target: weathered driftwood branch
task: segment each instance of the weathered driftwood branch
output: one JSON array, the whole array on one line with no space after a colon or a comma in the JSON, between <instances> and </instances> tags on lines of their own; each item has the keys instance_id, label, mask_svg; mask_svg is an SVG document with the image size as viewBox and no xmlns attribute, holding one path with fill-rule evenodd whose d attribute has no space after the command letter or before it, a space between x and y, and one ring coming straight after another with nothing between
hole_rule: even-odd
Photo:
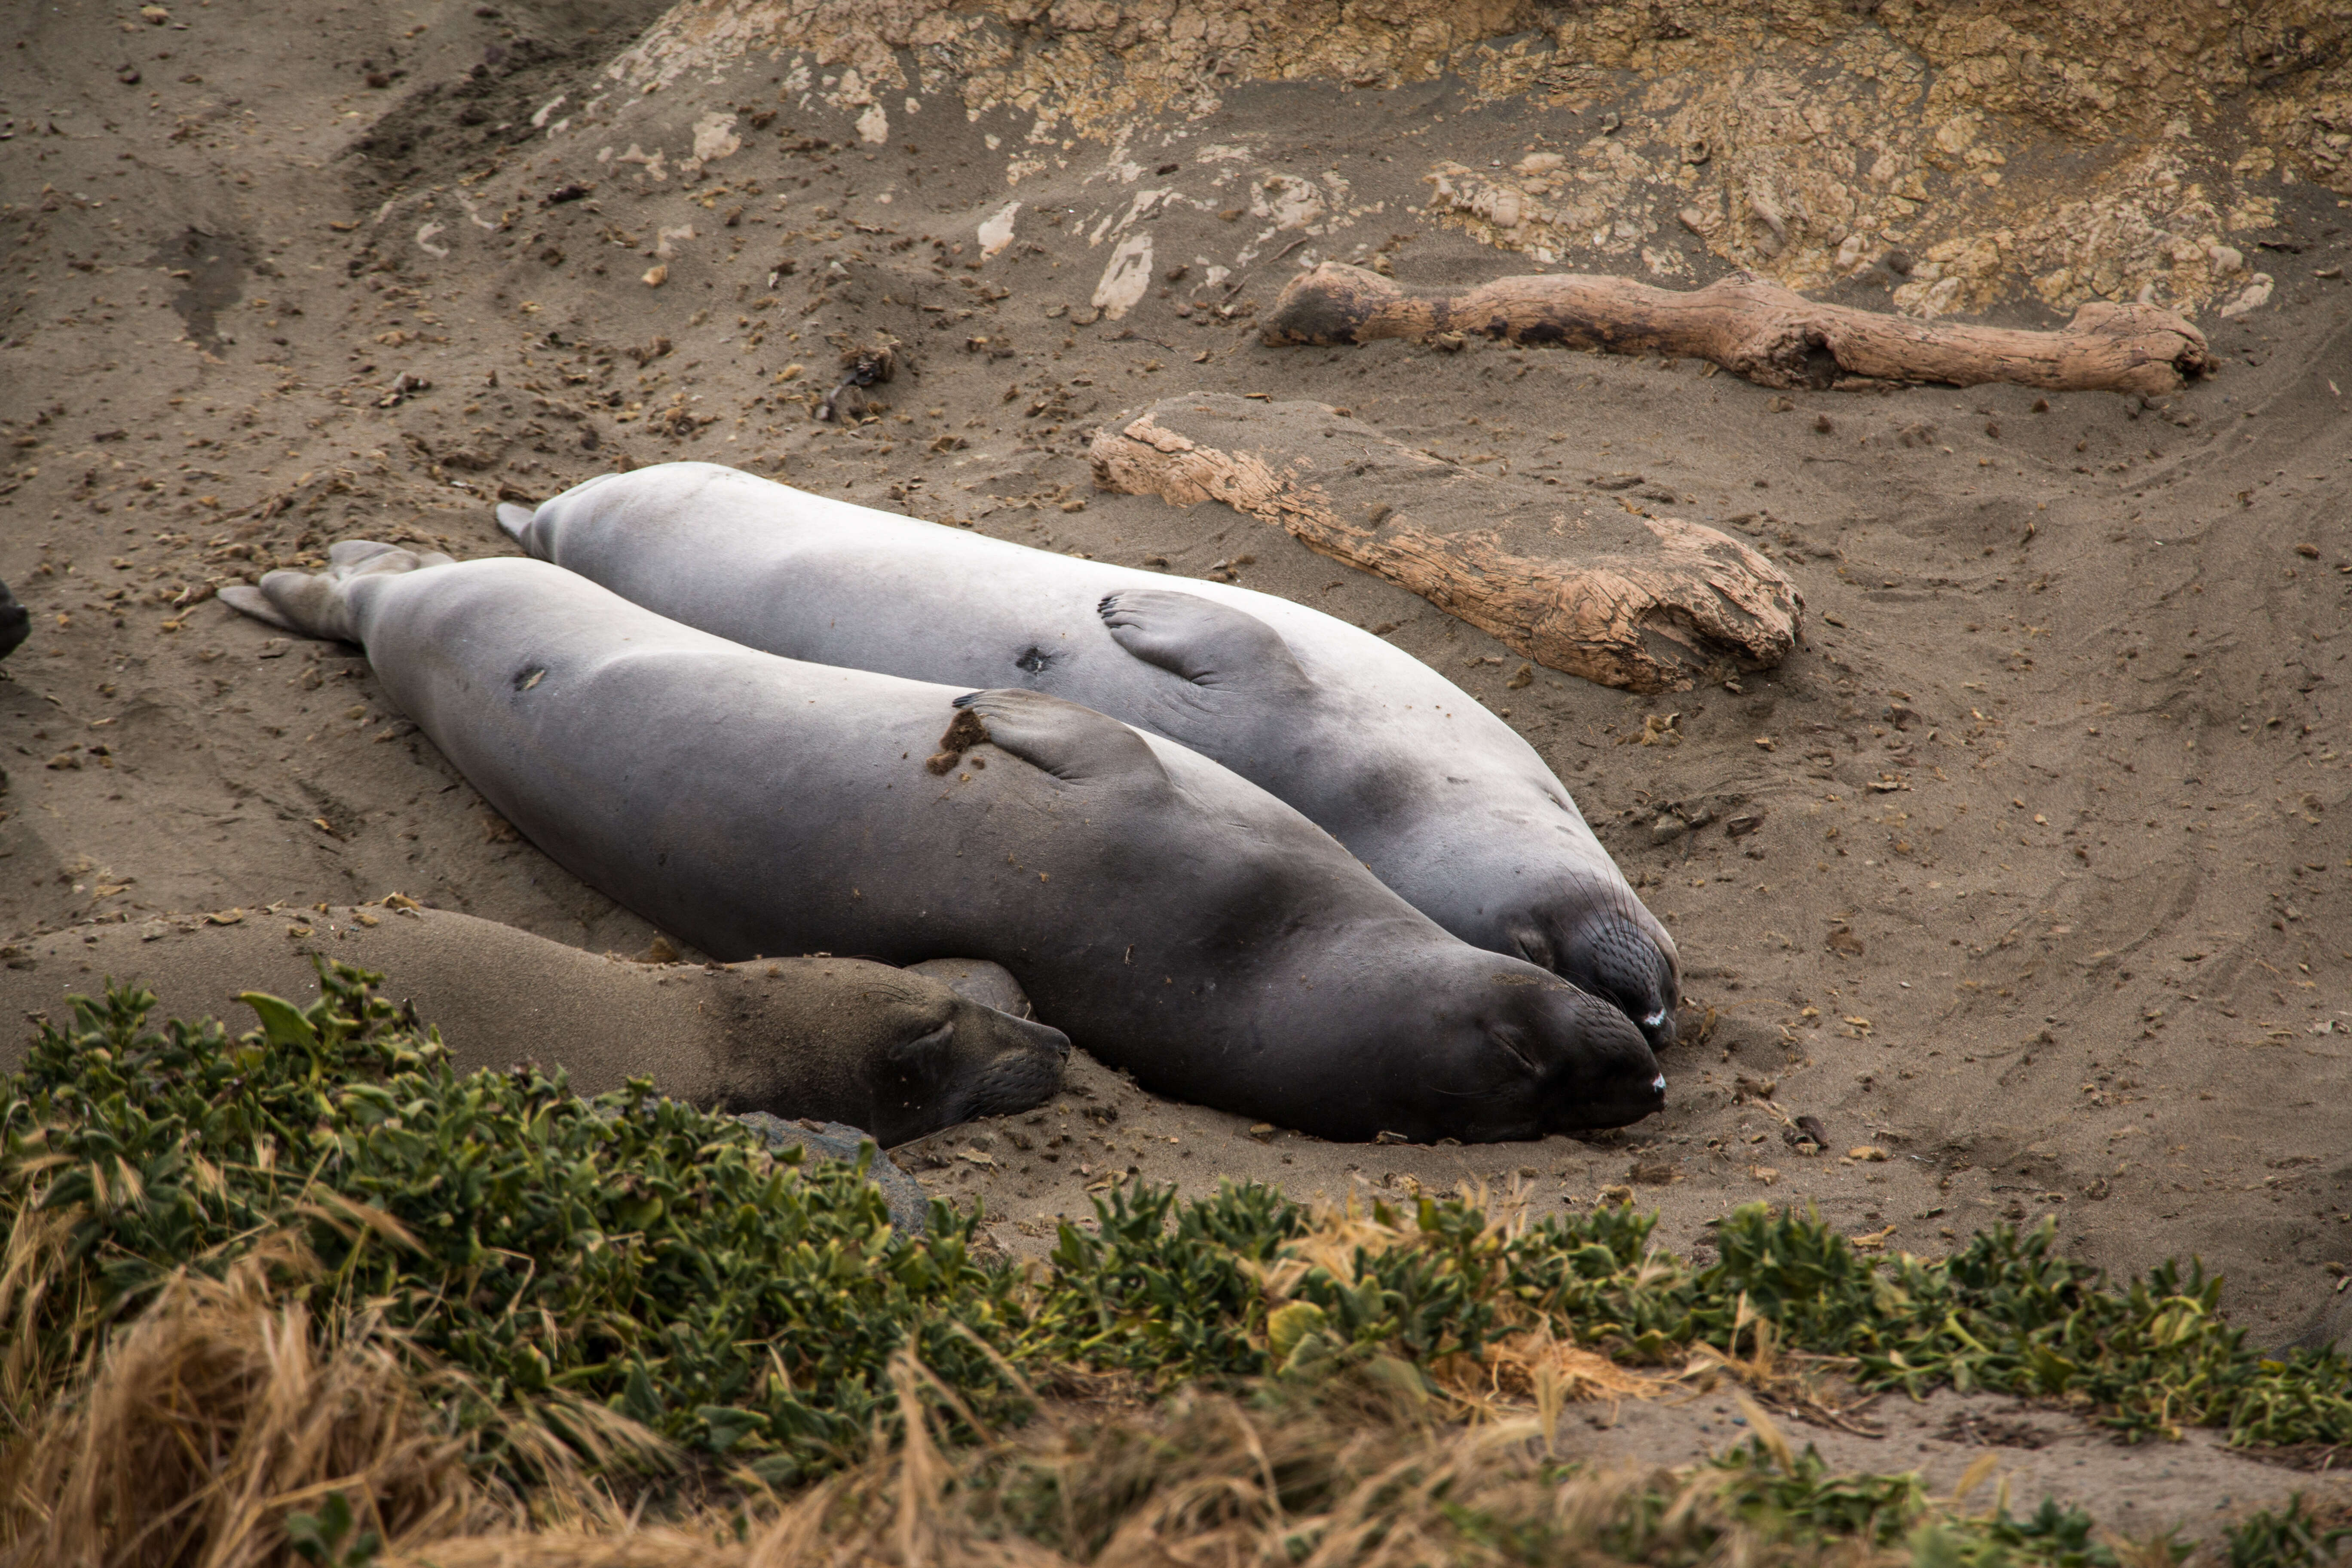
<instances>
[{"instance_id":1,"label":"weathered driftwood branch","mask_svg":"<svg viewBox=\"0 0 2352 1568\"><path fill-rule=\"evenodd\" d=\"M1181 507L1214 500L1286 531L1318 552L1390 580L1493 636L1530 660L1611 686L1645 692L1685 689L1707 675L1779 664L1799 637L1802 595L1766 558L1726 534L1685 521L1633 514L1611 499L1605 510L1418 452L1319 403L1260 403L1221 394L1169 398L1106 428L1091 446L1095 483L1110 491L1158 495Z\"/></svg>"},{"instance_id":2,"label":"weathered driftwood branch","mask_svg":"<svg viewBox=\"0 0 2352 1568\"><path fill-rule=\"evenodd\" d=\"M2184 317L2151 306L2086 303L2063 331L2041 331L1943 323L1824 304L1743 272L1688 292L1661 289L1623 279L1570 275L1530 275L1501 279L1457 294L1412 293L1379 273L1338 263L1325 263L1291 280L1261 326L1262 340L1270 345L1347 343L1454 331L1511 341L1701 358L1765 386L1822 388L1920 381L1965 386L2001 381L2061 391L2105 390L2159 396L2211 370L2213 363L2203 335Z\"/></svg>"}]
</instances>

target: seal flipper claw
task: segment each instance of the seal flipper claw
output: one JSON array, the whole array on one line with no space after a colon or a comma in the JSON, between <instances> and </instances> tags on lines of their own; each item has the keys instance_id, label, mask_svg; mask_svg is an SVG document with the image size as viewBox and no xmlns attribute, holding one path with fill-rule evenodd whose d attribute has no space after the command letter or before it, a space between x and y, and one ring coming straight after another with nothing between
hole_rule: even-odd
<instances>
[{"instance_id":1,"label":"seal flipper claw","mask_svg":"<svg viewBox=\"0 0 2352 1568\"><path fill-rule=\"evenodd\" d=\"M1167 773L1142 737L1128 726L1076 703L1017 688L971 692L954 700L954 706L978 717L985 726L988 740L1003 751L1059 778L1073 782L1126 775L1165 782Z\"/></svg>"},{"instance_id":2,"label":"seal flipper claw","mask_svg":"<svg viewBox=\"0 0 2352 1568\"><path fill-rule=\"evenodd\" d=\"M1257 616L1194 595L1171 590L1123 589L1103 596L1097 610L1114 640L1130 655L1203 688L1247 688L1257 691L1305 689L1309 680L1278 631Z\"/></svg>"}]
</instances>

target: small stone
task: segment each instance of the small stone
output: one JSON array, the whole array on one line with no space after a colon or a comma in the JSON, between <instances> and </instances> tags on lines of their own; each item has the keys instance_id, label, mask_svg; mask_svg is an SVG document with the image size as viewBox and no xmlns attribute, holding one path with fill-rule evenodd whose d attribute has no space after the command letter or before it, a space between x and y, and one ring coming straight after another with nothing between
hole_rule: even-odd
<instances>
[{"instance_id":1,"label":"small stone","mask_svg":"<svg viewBox=\"0 0 2352 1568\"><path fill-rule=\"evenodd\" d=\"M644 273L641 280L649 288L659 288L666 282L668 275L668 267L665 264L657 264Z\"/></svg>"}]
</instances>

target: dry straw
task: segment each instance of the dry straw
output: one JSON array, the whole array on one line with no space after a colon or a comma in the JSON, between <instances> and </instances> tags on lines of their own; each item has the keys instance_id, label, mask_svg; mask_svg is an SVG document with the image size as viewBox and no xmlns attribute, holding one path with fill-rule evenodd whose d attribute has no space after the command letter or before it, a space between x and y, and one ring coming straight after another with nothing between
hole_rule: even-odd
<instances>
[{"instance_id":1,"label":"dry straw","mask_svg":"<svg viewBox=\"0 0 2352 1568\"><path fill-rule=\"evenodd\" d=\"M556 1441L523 1407L512 1407L493 1429L454 1430L447 1411L488 1408L460 1373L434 1365L401 1336L364 1312L323 1326L284 1287L313 1268L296 1242L273 1237L217 1280L184 1273L172 1279L147 1310L113 1338L92 1376L49 1409L0 1459L0 1563L45 1568L270 1568L290 1561L287 1518L340 1495L357 1516L352 1532L403 1545L540 1519L580 1522L617 1516L610 1500L582 1468L581 1436L598 1458L663 1458L661 1444L623 1418L593 1406L564 1411L573 1444ZM525 1504L471 1462L489 1440L522 1451L545 1481Z\"/></svg>"}]
</instances>

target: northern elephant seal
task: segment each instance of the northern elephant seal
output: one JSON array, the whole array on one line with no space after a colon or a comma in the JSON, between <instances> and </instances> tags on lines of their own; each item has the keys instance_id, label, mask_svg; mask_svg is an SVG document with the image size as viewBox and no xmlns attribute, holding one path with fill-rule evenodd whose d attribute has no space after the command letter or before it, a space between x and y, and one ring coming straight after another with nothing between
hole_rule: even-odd
<instances>
[{"instance_id":1,"label":"northern elephant seal","mask_svg":"<svg viewBox=\"0 0 2352 1568\"><path fill-rule=\"evenodd\" d=\"M0 658L4 658L27 639L30 630L30 613L12 594L5 584L0 584Z\"/></svg>"},{"instance_id":2,"label":"northern elephant seal","mask_svg":"<svg viewBox=\"0 0 2352 1568\"><path fill-rule=\"evenodd\" d=\"M263 991L306 1005L320 994L314 953L385 974L384 994L439 1028L460 1069L503 1068L525 1058L564 1068L575 1091L593 1096L648 1076L661 1093L709 1109L848 1122L890 1146L977 1117L1028 1110L1057 1089L1068 1043L1059 1032L964 998L936 979L860 960L795 958L719 966L646 964L598 956L512 927L454 912L376 907L276 914L250 911L226 926L199 920L86 927L24 941L0 974L0 1067L21 1062L28 1014L66 1020L68 994L95 994L108 979L142 984L160 999L154 1018L239 1017L238 992Z\"/></svg>"},{"instance_id":3,"label":"northern elephant seal","mask_svg":"<svg viewBox=\"0 0 2352 1568\"><path fill-rule=\"evenodd\" d=\"M1539 968L1464 945L1399 899L1321 831L1269 795L1194 753L1061 700L1017 689L972 692L761 654L669 621L548 563L506 558L462 563L354 541L335 546L322 574L281 571L221 595L234 606L297 630L360 643L393 700L502 814L552 858L625 906L722 959L824 950L902 964L956 955L1001 963L1070 1039L1159 1091L1336 1138L1504 1139L1636 1121L1662 1104L1664 1084L1643 1039L1621 1015Z\"/></svg>"},{"instance_id":4,"label":"northern elephant seal","mask_svg":"<svg viewBox=\"0 0 2352 1568\"><path fill-rule=\"evenodd\" d=\"M1553 970L1625 1011L1655 1047L1672 1040L1679 990L1676 948L1591 832L1565 786L1509 726L1418 659L1351 625L1268 594L1193 581L1058 555L816 496L715 464L669 463L591 479L530 510L501 506L499 519L528 551L682 623L784 657L937 681L1012 686L1066 698L1190 747L1261 785L1330 832L1408 901L1464 940Z\"/></svg>"}]
</instances>

